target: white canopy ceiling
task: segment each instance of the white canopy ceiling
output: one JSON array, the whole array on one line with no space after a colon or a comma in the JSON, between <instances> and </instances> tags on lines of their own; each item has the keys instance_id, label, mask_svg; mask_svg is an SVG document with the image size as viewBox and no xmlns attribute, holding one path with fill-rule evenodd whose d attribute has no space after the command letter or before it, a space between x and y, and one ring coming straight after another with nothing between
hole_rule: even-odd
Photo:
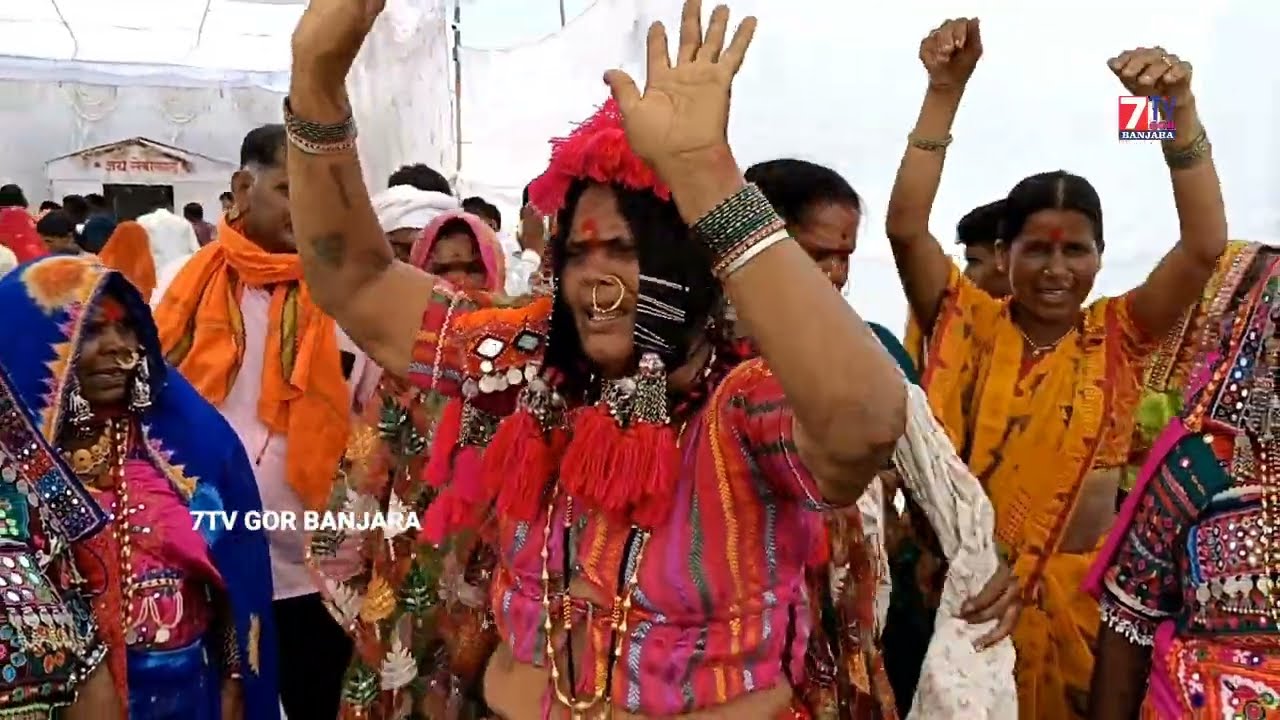
<instances>
[{"instance_id":1,"label":"white canopy ceiling","mask_svg":"<svg viewBox=\"0 0 1280 720\"><path fill-rule=\"evenodd\" d=\"M305 0L6 0L0 3L0 46L4 55L60 61L181 66L246 71L279 72L289 68L289 37L305 4Z\"/></svg>"},{"instance_id":2,"label":"white canopy ceiling","mask_svg":"<svg viewBox=\"0 0 1280 720\"><path fill-rule=\"evenodd\" d=\"M185 84L207 84L215 76L220 84L272 85L271 80L227 77L236 73L283 73L289 69L289 37L307 0L0 0L0 72L9 77L95 81L84 77L85 68L115 76L149 77L148 85L174 81L174 75ZM560 29L561 8L570 20L591 4L593 0L461 0L464 20L464 46L498 48L526 43ZM225 75L211 76L198 70L216 71ZM171 70L156 78L158 70L167 67Z\"/></svg>"}]
</instances>

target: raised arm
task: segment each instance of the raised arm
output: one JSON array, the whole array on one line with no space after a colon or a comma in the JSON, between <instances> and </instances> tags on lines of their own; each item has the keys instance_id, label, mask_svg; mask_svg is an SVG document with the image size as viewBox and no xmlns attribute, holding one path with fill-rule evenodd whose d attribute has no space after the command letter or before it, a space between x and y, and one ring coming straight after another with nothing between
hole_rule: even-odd
<instances>
[{"instance_id":1,"label":"raised arm","mask_svg":"<svg viewBox=\"0 0 1280 720\"><path fill-rule=\"evenodd\" d=\"M719 274L740 319L745 321L794 412L797 448L829 501L852 504L887 459L905 426L905 386L899 370L863 321L843 299L795 241L778 234L758 238L748 247L731 241L727 256L723 235L699 233L722 262ZM707 230L707 216L727 201L743 212L731 225L773 216L759 212L758 196L743 195L745 183L726 141L730 84L742 61L756 24L754 18L746 18L725 50L728 10L721 5L714 11L704 39L698 0L685 0L676 66L670 64L665 29L657 23L649 31L647 85L643 96L629 76L618 70L605 75L623 114L628 138L635 151L649 162L671 190L682 215L697 230Z\"/></svg>"},{"instance_id":2,"label":"raised arm","mask_svg":"<svg viewBox=\"0 0 1280 720\"><path fill-rule=\"evenodd\" d=\"M316 303L381 367L397 376L407 374L412 350L436 278L395 259L374 214L354 143L354 127L344 128L352 116L344 86L349 69L385 0L311 0L293 36L293 64L286 120L292 137L288 155L292 224L308 287Z\"/></svg>"},{"instance_id":3,"label":"raised arm","mask_svg":"<svg viewBox=\"0 0 1280 720\"><path fill-rule=\"evenodd\" d=\"M1153 337L1162 337L1179 321L1186 308L1197 302L1227 244L1227 225L1220 183L1205 130L1201 124L1191 86L1192 69L1190 64L1157 47L1132 49L1109 61L1108 65L1131 95L1147 97L1161 96L1173 103L1173 138L1162 142L1165 159L1169 168L1180 231L1178 242L1162 259L1143 284L1134 291L1132 309L1135 322Z\"/></svg>"},{"instance_id":4,"label":"raised arm","mask_svg":"<svg viewBox=\"0 0 1280 720\"><path fill-rule=\"evenodd\" d=\"M910 308L925 335L931 331L951 271L951 261L929 229L930 216L940 183L947 148L952 140L951 129L967 83L982 53L982 47L978 20L962 18L945 22L921 41L919 56L928 73L928 85L917 122L911 133L891 192L886 215L886 231Z\"/></svg>"}]
</instances>

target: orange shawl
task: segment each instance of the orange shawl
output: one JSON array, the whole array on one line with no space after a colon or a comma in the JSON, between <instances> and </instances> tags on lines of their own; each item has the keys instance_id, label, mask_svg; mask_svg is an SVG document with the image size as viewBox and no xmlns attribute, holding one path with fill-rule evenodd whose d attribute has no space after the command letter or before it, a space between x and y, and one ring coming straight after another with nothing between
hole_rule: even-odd
<instances>
[{"instance_id":1,"label":"orange shawl","mask_svg":"<svg viewBox=\"0 0 1280 720\"><path fill-rule=\"evenodd\" d=\"M222 222L216 241L204 246L182 268L154 313L165 356L205 398L217 406L226 398L239 370L244 350L244 329L238 301L244 286L270 288L271 300L265 362L258 408L259 417L272 432L288 436L287 479L307 509L320 509L325 503L348 438L351 401L342 369L335 322L316 307L302 279L301 263L298 255L268 253L244 237L238 230Z\"/></svg>"},{"instance_id":2,"label":"orange shawl","mask_svg":"<svg viewBox=\"0 0 1280 720\"><path fill-rule=\"evenodd\" d=\"M148 234L143 226L133 221L125 221L118 224L116 228L99 254L102 263L121 272L142 294L145 302L149 304L157 282L156 271Z\"/></svg>"}]
</instances>

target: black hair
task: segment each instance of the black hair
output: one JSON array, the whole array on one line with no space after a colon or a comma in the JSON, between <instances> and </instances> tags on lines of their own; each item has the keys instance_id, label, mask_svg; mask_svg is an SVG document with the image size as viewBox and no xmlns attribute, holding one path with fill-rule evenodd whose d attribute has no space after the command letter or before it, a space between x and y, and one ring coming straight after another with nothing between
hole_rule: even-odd
<instances>
[{"instance_id":1,"label":"black hair","mask_svg":"<svg viewBox=\"0 0 1280 720\"><path fill-rule=\"evenodd\" d=\"M185 205L183 209L183 217L189 221L202 221L204 217L204 213L202 205L196 202L192 202Z\"/></svg>"},{"instance_id":2,"label":"black hair","mask_svg":"<svg viewBox=\"0 0 1280 720\"><path fill-rule=\"evenodd\" d=\"M46 237L72 237L75 233L75 222L69 214L61 210L53 210L42 217L36 224L36 233Z\"/></svg>"},{"instance_id":3,"label":"black hair","mask_svg":"<svg viewBox=\"0 0 1280 720\"><path fill-rule=\"evenodd\" d=\"M88 211L88 205L86 201L81 195L74 194L64 196L62 203L63 209L74 219L82 220Z\"/></svg>"},{"instance_id":4,"label":"black hair","mask_svg":"<svg viewBox=\"0 0 1280 720\"><path fill-rule=\"evenodd\" d=\"M110 209L106 200L101 194L91 193L84 197L86 203L89 208L95 210L103 210Z\"/></svg>"},{"instance_id":5,"label":"black hair","mask_svg":"<svg viewBox=\"0 0 1280 720\"><path fill-rule=\"evenodd\" d=\"M15 207L28 208L29 204L22 189L17 184L6 184L0 187L0 207Z\"/></svg>"},{"instance_id":6,"label":"black hair","mask_svg":"<svg viewBox=\"0 0 1280 720\"><path fill-rule=\"evenodd\" d=\"M56 202L51 200L48 200L41 202L39 208L41 212L57 210L61 210L61 206Z\"/></svg>"},{"instance_id":7,"label":"black hair","mask_svg":"<svg viewBox=\"0 0 1280 720\"><path fill-rule=\"evenodd\" d=\"M1029 217L1036 212L1047 209L1073 211L1084 215L1093 226L1095 242L1100 253L1104 250L1104 240L1101 201L1096 189L1083 177L1059 170L1027 176L1009 192L1005 202L1001 234L1007 242L1011 242L1020 235Z\"/></svg>"},{"instance_id":8,"label":"black hair","mask_svg":"<svg viewBox=\"0 0 1280 720\"><path fill-rule=\"evenodd\" d=\"M265 168L279 167L283 162L287 140L286 130L284 124L267 124L251 130L243 139L240 150L240 164L242 168L253 166Z\"/></svg>"},{"instance_id":9,"label":"black hair","mask_svg":"<svg viewBox=\"0 0 1280 720\"><path fill-rule=\"evenodd\" d=\"M471 225L463 218L456 217L444 222L437 231L435 237L438 238L453 234L464 234L470 237L474 240L478 240Z\"/></svg>"},{"instance_id":10,"label":"black hair","mask_svg":"<svg viewBox=\"0 0 1280 720\"><path fill-rule=\"evenodd\" d=\"M660 199L651 192L611 185L620 213L628 225L634 238L643 273L669 280L688 287L685 305L685 329L690 337L705 330L708 319L715 319L724 310L721 286L712 271L712 258L704 244L694 240L688 226L680 215L673 201ZM561 376L561 392L568 398L582 398L589 389L590 374L571 312L558 291L553 306L550 336L547 343L546 364ZM580 179L573 182L558 214L557 231L551 238L550 248L553 270L556 277L562 276L567 261L566 247L576 207L584 191L594 183Z\"/></svg>"},{"instance_id":11,"label":"black hair","mask_svg":"<svg viewBox=\"0 0 1280 720\"><path fill-rule=\"evenodd\" d=\"M781 217L789 224L798 224L803 222L807 213L820 204L831 203L851 206L860 212L863 208L862 199L846 179L833 169L807 161L795 159L776 159L755 164L746 171L744 179L757 185Z\"/></svg>"},{"instance_id":12,"label":"black hair","mask_svg":"<svg viewBox=\"0 0 1280 720\"><path fill-rule=\"evenodd\" d=\"M219 202L225 202L229 201L234 202L234 195L229 191L223 191L219 196Z\"/></svg>"},{"instance_id":13,"label":"black hair","mask_svg":"<svg viewBox=\"0 0 1280 720\"><path fill-rule=\"evenodd\" d=\"M528 206L530 203L530 184L524 187L522 193L522 208Z\"/></svg>"},{"instance_id":14,"label":"black hair","mask_svg":"<svg viewBox=\"0 0 1280 720\"><path fill-rule=\"evenodd\" d=\"M1002 199L980 206L970 211L957 223L956 230L957 243L966 246L993 246L1002 236L1001 227L1004 217L1006 201Z\"/></svg>"},{"instance_id":15,"label":"black hair","mask_svg":"<svg viewBox=\"0 0 1280 720\"><path fill-rule=\"evenodd\" d=\"M424 164L414 164L401 167L390 175L388 182L388 187L403 186L409 186L425 192L438 192L448 195L452 195L453 191L445 177L439 172Z\"/></svg>"},{"instance_id":16,"label":"black hair","mask_svg":"<svg viewBox=\"0 0 1280 720\"><path fill-rule=\"evenodd\" d=\"M497 207L478 196L473 196L462 200L461 207L465 211L485 219L492 220L498 229L501 230L502 218L501 213Z\"/></svg>"}]
</instances>

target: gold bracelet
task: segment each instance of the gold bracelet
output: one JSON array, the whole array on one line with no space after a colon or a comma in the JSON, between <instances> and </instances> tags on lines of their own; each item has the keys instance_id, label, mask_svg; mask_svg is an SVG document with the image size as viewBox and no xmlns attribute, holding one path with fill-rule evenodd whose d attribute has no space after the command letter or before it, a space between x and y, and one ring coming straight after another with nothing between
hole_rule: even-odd
<instances>
[{"instance_id":1,"label":"gold bracelet","mask_svg":"<svg viewBox=\"0 0 1280 720\"><path fill-rule=\"evenodd\" d=\"M1187 146L1180 148L1174 148L1168 145L1162 147L1163 152L1167 166L1172 170L1181 170L1191 168L1210 154L1212 146L1207 137L1206 131L1202 129Z\"/></svg>"},{"instance_id":2,"label":"gold bracelet","mask_svg":"<svg viewBox=\"0 0 1280 720\"><path fill-rule=\"evenodd\" d=\"M942 152L946 150L953 141L953 137L950 133L943 139L933 139L921 137L912 132L908 137L909 146L927 152Z\"/></svg>"}]
</instances>

